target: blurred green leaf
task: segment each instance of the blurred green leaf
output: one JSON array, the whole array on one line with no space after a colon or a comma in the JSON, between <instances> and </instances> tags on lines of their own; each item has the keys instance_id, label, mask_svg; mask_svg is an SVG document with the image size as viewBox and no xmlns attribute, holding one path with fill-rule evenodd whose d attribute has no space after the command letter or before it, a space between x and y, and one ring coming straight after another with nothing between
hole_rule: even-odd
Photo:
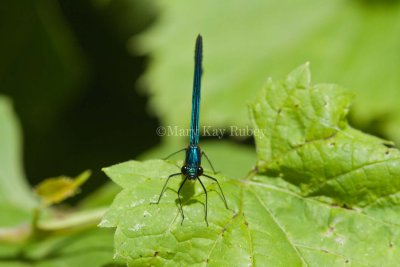
<instances>
[{"instance_id":1,"label":"blurred green leaf","mask_svg":"<svg viewBox=\"0 0 400 267\"><path fill-rule=\"evenodd\" d=\"M365 134L349 126L346 119L350 104L351 96L348 92L339 86L331 84L311 84L309 66L305 64L289 74L285 81L274 82L270 80L255 103L251 105L254 128L260 132L256 137L258 160L258 169L270 174L278 175L284 179L300 187L305 196L328 196L337 200L340 205L345 204L349 206L366 207L375 203L389 200L394 201L394 197L400 193L400 151L387 146L390 142ZM394 223L398 223L398 215L396 219L381 217Z\"/></svg>"},{"instance_id":2,"label":"blurred green leaf","mask_svg":"<svg viewBox=\"0 0 400 267\"><path fill-rule=\"evenodd\" d=\"M34 206L36 202L30 189L28 184L26 182L22 166L22 155L20 127L12 107L11 101L7 98L0 96L0 202L0 206L7 208L8 205L15 207L16 210L28 210ZM7 216L1 216L0 224L3 224L3 220L8 220Z\"/></svg>"},{"instance_id":3,"label":"blurred green leaf","mask_svg":"<svg viewBox=\"0 0 400 267\"><path fill-rule=\"evenodd\" d=\"M27 267L32 266L28 263L16 262L0 262L0 267Z\"/></svg>"},{"instance_id":4,"label":"blurred green leaf","mask_svg":"<svg viewBox=\"0 0 400 267\"><path fill-rule=\"evenodd\" d=\"M35 191L45 205L51 205L59 203L63 201L68 198L73 196L79 192L79 190L83 183L85 183L90 176L92 172L87 170L79 175L75 179L67 176L62 176L51 178L46 179L36 186Z\"/></svg>"},{"instance_id":5,"label":"blurred green leaf","mask_svg":"<svg viewBox=\"0 0 400 267\"><path fill-rule=\"evenodd\" d=\"M230 1L228 5L219 1L206 0L199 2L185 1L158 1L161 16L157 23L145 34L139 40L135 39L131 46L133 50L152 54L152 61L143 81L147 86L151 100L150 104L152 111L160 117L163 124L168 125L188 126L193 69L193 45L196 34L201 33L204 38L204 69L201 119L203 124L219 127L238 125L242 127L247 124L247 110L244 100L250 100L266 80L267 76L282 77L291 68L307 61L311 61L315 69L314 74L316 82L331 81L356 90L357 96L353 111L354 121L370 131L384 135L400 143L400 106L397 102L400 97L400 78L398 74L400 67L400 19L400 1L377 1L372 5L367 1L337 1L323 2L315 0L309 1L252 1L244 6L242 1ZM170 96L174 96L173 105Z\"/></svg>"},{"instance_id":6,"label":"blurred green leaf","mask_svg":"<svg viewBox=\"0 0 400 267\"><path fill-rule=\"evenodd\" d=\"M6 257L16 254L21 246L17 244L3 244L4 241L15 240L19 240L29 234L29 222L31 218L31 211L37 202L32 193L25 179L22 164L22 153L21 141L20 126L13 110L11 101L7 98L0 95L0 215L0 266L1 264L1 257Z\"/></svg>"},{"instance_id":7,"label":"blurred green leaf","mask_svg":"<svg viewBox=\"0 0 400 267\"><path fill-rule=\"evenodd\" d=\"M112 259L113 249L112 242L112 232L102 229L94 229L92 228L85 231L62 236L54 236L31 244L26 246L16 254L10 257L0 257L0 267L18 266L51 267L78 266L85 266L101 267L112 263L117 264Z\"/></svg>"}]
</instances>

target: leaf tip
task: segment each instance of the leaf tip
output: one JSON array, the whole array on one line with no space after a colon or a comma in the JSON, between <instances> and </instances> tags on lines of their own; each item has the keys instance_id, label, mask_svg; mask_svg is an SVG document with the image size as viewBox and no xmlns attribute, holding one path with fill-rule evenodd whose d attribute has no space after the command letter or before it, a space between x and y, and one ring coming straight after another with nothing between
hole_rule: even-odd
<instances>
[{"instance_id":1,"label":"leaf tip","mask_svg":"<svg viewBox=\"0 0 400 267\"><path fill-rule=\"evenodd\" d=\"M289 87L294 88L306 88L310 86L311 81L310 62L307 61L307 62L293 70L287 77L286 81Z\"/></svg>"},{"instance_id":2,"label":"leaf tip","mask_svg":"<svg viewBox=\"0 0 400 267\"><path fill-rule=\"evenodd\" d=\"M74 182L77 187L81 185L86 182L89 178L91 176L92 172L91 170L86 170L80 174L79 175L79 176L74 179Z\"/></svg>"}]
</instances>

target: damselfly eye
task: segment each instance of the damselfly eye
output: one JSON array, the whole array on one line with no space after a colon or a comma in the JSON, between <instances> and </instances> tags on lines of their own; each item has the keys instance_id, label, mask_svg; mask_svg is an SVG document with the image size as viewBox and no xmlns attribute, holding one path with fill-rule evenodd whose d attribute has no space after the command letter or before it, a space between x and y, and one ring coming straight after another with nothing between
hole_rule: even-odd
<instances>
[{"instance_id":1,"label":"damselfly eye","mask_svg":"<svg viewBox=\"0 0 400 267\"><path fill-rule=\"evenodd\" d=\"M183 167L182 165L181 172L182 174L187 175L188 171L188 169L186 165L184 165Z\"/></svg>"},{"instance_id":2,"label":"damselfly eye","mask_svg":"<svg viewBox=\"0 0 400 267\"><path fill-rule=\"evenodd\" d=\"M200 165L200 167L198 167L197 172L197 176L199 176L203 174L203 169Z\"/></svg>"}]
</instances>

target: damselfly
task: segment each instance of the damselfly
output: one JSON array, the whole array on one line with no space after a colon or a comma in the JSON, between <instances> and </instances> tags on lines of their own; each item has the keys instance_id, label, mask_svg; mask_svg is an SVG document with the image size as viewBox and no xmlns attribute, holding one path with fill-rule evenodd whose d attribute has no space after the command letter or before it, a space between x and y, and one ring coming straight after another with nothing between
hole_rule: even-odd
<instances>
[{"instance_id":1,"label":"damselfly","mask_svg":"<svg viewBox=\"0 0 400 267\"><path fill-rule=\"evenodd\" d=\"M201 160L202 156L205 156L215 174L215 171L213 166L205 153L202 152L198 144L199 140L199 124L200 102L202 68L202 51L203 47L201 35L198 35L195 47L195 60L194 77L192 101L192 110L190 128L190 141L188 147L171 154L168 158L173 155L182 151L186 151L186 155L184 164L181 168L181 172L172 174L168 177L161 191L157 204L159 203L168 183L169 179L176 176L183 175L184 178L178 190L178 197L183 223L184 216L180 194L184 185L187 180L191 180L193 181L198 180L203 188L205 195L205 220L208 226L207 212L208 200L207 191L200 177L205 177L216 182L220 190L226 208L228 208L226 200L221 187L217 179L204 173L201 164Z\"/></svg>"}]
</instances>

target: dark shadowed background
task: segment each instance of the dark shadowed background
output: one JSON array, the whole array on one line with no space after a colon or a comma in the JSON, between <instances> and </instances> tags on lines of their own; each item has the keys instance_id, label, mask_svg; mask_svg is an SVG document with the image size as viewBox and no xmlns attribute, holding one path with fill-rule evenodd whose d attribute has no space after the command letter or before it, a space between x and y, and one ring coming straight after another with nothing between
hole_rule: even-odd
<instances>
[{"instance_id":1,"label":"dark shadowed background","mask_svg":"<svg viewBox=\"0 0 400 267\"><path fill-rule=\"evenodd\" d=\"M146 56L135 56L127 52L127 40L150 25L156 18L156 10L152 5L141 1L111 1L106 5L102 5L100 1L3 1L1 5L0 28L0 93L11 97L22 125L24 140L24 161L26 173L32 185L45 178L63 174L75 176L86 168L94 171L94 176L83 191L87 191L104 182L107 178L99 171L102 167L133 158L148 148L158 143L160 139L153 133L158 124L156 118L150 116L146 111L147 97L135 91L136 80L144 72L147 60Z\"/></svg>"}]
</instances>

